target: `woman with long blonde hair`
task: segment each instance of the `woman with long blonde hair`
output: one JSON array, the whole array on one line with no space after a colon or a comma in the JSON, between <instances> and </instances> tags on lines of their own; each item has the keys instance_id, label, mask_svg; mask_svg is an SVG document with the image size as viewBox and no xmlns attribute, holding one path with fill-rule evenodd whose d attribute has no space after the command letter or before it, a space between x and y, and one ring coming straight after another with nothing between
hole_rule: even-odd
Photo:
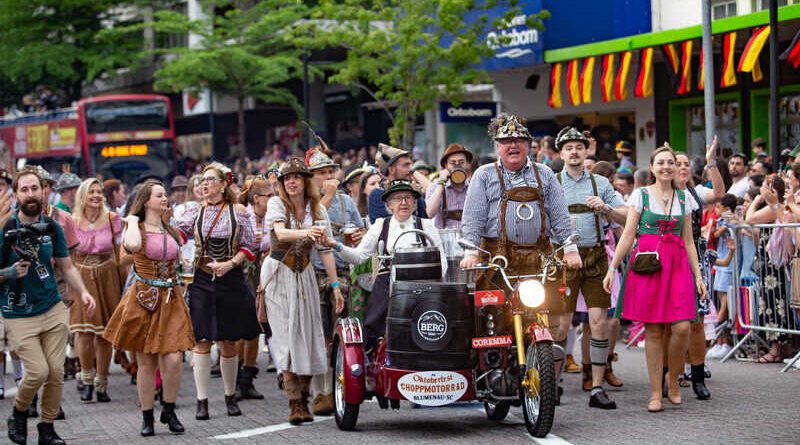
<instances>
[{"instance_id":1,"label":"woman with long blonde hair","mask_svg":"<svg viewBox=\"0 0 800 445\"><path fill-rule=\"evenodd\" d=\"M194 372L197 394L196 420L209 420L208 401L211 362L210 351L212 342L217 342L221 350L220 367L224 388L226 408L228 416L240 416L241 412L236 399L235 390L239 361L236 342L243 339L249 340L257 337L260 332L255 309L255 297L246 283L243 268L245 261L255 261L257 249L254 216L245 206L236 202L236 197L232 190L233 176L231 170L219 163L212 163L203 169L201 180L203 205L187 209L176 222L177 228L187 236L193 232L196 246L194 277L189 289L189 305L196 342L194 350Z\"/></svg>"},{"instance_id":2,"label":"woman with long blonde hair","mask_svg":"<svg viewBox=\"0 0 800 445\"><path fill-rule=\"evenodd\" d=\"M81 378L83 385L81 400L85 402L91 402L96 389L97 402L110 402L107 390L109 369L112 353L112 345L102 336L113 313L120 301L123 282L120 275L118 252L123 223L120 216L107 210L102 185L95 177L83 181L77 190L73 215L76 225L76 232L80 243L73 255L73 260L89 292L96 300L97 308L92 316L87 315L81 302L77 299L70 309L69 330L77 336L75 341L81 367Z\"/></svg>"}]
</instances>

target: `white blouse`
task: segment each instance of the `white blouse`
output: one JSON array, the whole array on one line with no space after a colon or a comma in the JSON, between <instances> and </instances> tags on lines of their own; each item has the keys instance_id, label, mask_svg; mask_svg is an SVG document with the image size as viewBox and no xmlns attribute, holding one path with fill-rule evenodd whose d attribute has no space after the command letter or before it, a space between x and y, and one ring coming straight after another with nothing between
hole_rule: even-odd
<instances>
[{"instance_id":1,"label":"white blouse","mask_svg":"<svg viewBox=\"0 0 800 445\"><path fill-rule=\"evenodd\" d=\"M383 226L383 218L379 218L368 230L357 247L353 248L344 245L340 254L348 263L357 264L365 262L377 253L379 239ZM411 248L417 241L417 236L413 234L404 235L397 241L399 236L406 230L415 229L414 215L404 222L399 222L393 215L390 220L386 248L389 254L393 254L395 245L399 248ZM435 246L439 248L441 258L443 277L447 272L447 260L439 233L432 220L422 218L422 230L431 237Z\"/></svg>"}]
</instances>

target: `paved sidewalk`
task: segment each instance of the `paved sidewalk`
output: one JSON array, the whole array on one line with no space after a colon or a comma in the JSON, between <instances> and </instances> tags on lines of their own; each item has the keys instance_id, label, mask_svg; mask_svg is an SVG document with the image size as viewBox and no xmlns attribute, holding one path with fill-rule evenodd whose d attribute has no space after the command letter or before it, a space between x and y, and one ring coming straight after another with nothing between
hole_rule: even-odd
<instances>
[{"instance_id":1,"label":"paved sidewalk","mask_svg":"<svg viewBox=\"0 0 800 445\"><path fill-rule=\"evenodd\" d=\"M113 370L110 386L111 404L80 403L74 380L66 381L63 406L68 420L56 422L56 430L72 445L126 444L261 444L265 443L308 444L432 444L529 444L535 441L526 433L520 408L513 409L506 421L496 424L486 419L481 404L473 403L435 409L412 409L404 403L400 411L381 411L375 402L363 404L357 432L340 432L331 418L321 418L313 424L295 427L286 424L287 404L285 396L277 388L275 374L261 372L256 382L256 388L267 396L265 401L241 401L244 416L231 418L225 415L221 378L211 379L210 420L203 422L194 420L194 384L188 362L184 369L177 413L187 429L186 435L172 436L164 425L156 424L157 437L143 438L138 435L141 421L135 388L117 366ZM800 437L800 369L781 374L779 365L763 365L734 361L710 364L713 376L708 383L713 395L712 401L697 401L689 388L683 391L684 405L677 409L665 403L666 411L655 415L645 412L649 393L643 351L619 349L620 359L614 369L626 385L610 393L620 407L613 412L587 408L588 395L580 390L580 374L565 374L563 385L566 390L552 433L565 441L555 443L624 445L704 443L709 444L799 444ZM7 417L11 410L12 399L0 400L0 416ZM36 420L30 420L29 444L36 444ZM0 443L7 443L5 425L2 421ZM12 377L6 374L6 385L11 386Z\"/></svg>"}]
</instances>

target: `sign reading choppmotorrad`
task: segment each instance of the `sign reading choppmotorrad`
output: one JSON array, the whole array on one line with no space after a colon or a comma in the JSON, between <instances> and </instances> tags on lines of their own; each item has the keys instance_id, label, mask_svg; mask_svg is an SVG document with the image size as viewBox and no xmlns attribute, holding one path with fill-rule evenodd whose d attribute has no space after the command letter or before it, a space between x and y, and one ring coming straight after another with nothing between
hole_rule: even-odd
<instances>
[{"instance_id":1,"label":"sign reading choppmotorrad","mask_svg":"<svg viewBox=\"0 0 800 445\"><path fill-rule=\"evenodd\" d=\"M399 391L405 398L414 403L425 406L441 406L456 402L464 395L467 389L467 381L464 376L456 372L438 371L424 371L404 375L398 381L397 386Z\"/></svg>"}]
</instances>

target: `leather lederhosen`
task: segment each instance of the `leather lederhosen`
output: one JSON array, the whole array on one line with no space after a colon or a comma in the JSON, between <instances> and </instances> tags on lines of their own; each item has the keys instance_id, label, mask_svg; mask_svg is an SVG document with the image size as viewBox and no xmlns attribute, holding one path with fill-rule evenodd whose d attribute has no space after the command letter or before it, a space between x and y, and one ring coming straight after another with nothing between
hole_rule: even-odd
<instances>
[{"instance_id":1,"label":"leather lederhosen","mask_svg":"<svg viewBox=\"0 0 800 445\"><path fill-rule=\"evenodd\" d=\"M531 164L536 177L537 187L524 186L507 189L499 163L495 163L495 167L499 180L501 192L500 212L498 218L500 239L481 238L481 247L495 255L504 255L508 260L507 274L512 275L520 275L536 273L541 270L541 255L552 251L552 246L546 234L546 216L541 176L535 164ZM505 222L509 201L522 202L538 201L541 224L539 237L536 243L532 244L515 243L508 240ZM489 289L504 288L502 282L493 280L496 274L491 270L478 275L476 289Z\"/></svg>"}]
</instances>

